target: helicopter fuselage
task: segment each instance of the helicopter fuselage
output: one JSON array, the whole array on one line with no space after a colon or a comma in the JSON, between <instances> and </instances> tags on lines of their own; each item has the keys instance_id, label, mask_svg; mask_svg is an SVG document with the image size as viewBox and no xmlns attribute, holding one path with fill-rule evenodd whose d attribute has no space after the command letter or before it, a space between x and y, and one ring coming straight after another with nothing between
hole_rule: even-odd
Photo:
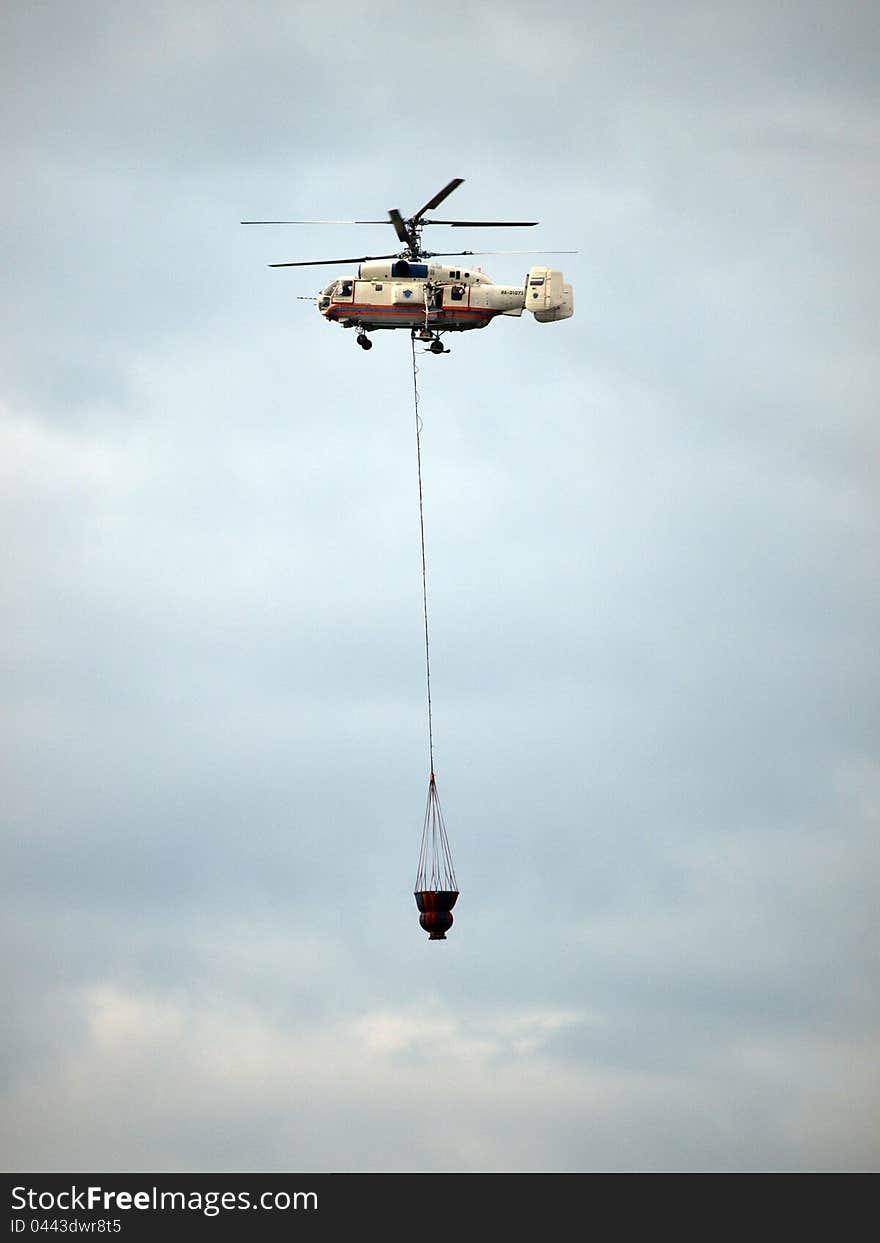
<instances>
[{"instance_id":1,"label":"helicopter fuselage","mask_svg":"<svg viewBox=\"0 0 880 1243\"><path fill-rule=\"evenodd\" d=\"M317 299L318 310L325 319L366 332L382 329L407 328L429 332L465 331L485 327L498 315L521 316L524 309L532 310L540 321L568 318L573 312L571 286L563 284L561 273L542 268L530 270L524 286L496 284L480 270L398 258L390 261L360 263L357 277L341 277L324 288Z\"/></svg>"}]
</instances>

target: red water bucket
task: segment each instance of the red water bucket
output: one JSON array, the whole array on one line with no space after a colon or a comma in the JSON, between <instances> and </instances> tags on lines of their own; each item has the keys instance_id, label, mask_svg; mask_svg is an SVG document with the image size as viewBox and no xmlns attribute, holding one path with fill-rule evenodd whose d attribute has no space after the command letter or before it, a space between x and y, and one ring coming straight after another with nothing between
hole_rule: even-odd
<instances>
[{"instance_id":1,"label":"red water bucket","mask_svg":"<svg viewBox=\"0 0 880 1243\"><path fill-rule=\"evenodd\" d=\"M451 927L453 923L452 909L459 895L457 890L424 890L413 893L420 913L420 925L428 933L431 940L446 939L446 933Z\"/></svg>"}]
</instances>

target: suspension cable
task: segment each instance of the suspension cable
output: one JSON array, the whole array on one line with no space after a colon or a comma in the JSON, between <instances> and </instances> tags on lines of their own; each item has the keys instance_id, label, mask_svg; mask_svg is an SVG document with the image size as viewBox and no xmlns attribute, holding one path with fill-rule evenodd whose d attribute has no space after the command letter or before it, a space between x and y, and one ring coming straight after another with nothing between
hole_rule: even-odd
<instances>
[{"instance_id":1,"label":"suspension cable","mask_svg":"<svg viewBox=\"0 0 880 1243\"><path fill-rule=\"evenodd\" d=\"M426 565L423 502L423 491L421 465L420 440L422 422L419 412L419 396L417 379L418 369L416 362L415 335L411 332L414 407L415 415L419 501L424 624L429 743L430 781L433 786L434 779L433 738L428 619L426 580Z\"/></svg>"}]
</instances>

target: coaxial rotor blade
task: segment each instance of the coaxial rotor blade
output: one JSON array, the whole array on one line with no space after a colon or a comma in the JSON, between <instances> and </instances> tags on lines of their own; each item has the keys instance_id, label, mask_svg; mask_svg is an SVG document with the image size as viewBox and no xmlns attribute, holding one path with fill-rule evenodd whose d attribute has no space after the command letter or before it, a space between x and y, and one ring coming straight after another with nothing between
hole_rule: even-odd
<instances>
[{"instance_id":1,"label":"coaxial rotor blade","mask_svg":"<svg viewBox=\"0 0 880 1243\"><path fill-rule=\"evenodd\" d=\"M400 256L396 253L378 256L366 256L309 261L299 261L280 263L274 263L267 265L274 268L306 266L322 266L336 264L361 263L372 260L391 259L396 259Z\"/></svg>"},{"instance_id":2,"label":"coaxial rotor blade","mask_svg":"<svg viewBox=\"0 0 880 1243\"><path fill-rule=\"evenodd\" d=\"M388 224L387 220L266 220L248 220L240 221L240 225L308 225L321 224L344 225L367 224Z\"/></svg>"},{"instance_id":3,"label":"coaxial rotor blade","mask_svg":"<svg viewBox=\"0 0 880 1243\"><path fill-rule=\"evenodd\" d=\"M411 222L415 222L419 221L425 212L434 208L437 206L460 185L464 182L464 178L454 178L440 191L432 198L411 218Z\"/></svg>"},{"instance_id":4,"label":"coaxial rotor blade","mask_svg":"<svg viewBox=\"0 0 880 1243\"><path fill-rule=\"evenodd\" d=\"M323 224L345 224L347 225L361 223L380 223L378 222L365 222L350 220L244 220L239 222L242 225L300 225Z\"/></svg>"},{"instance_id":5,"label":"coaxial rotor blade","mask_svg":"<svg viewBox=\"0 0 880 1243\"><path fill-rule=\"evenodd\" d=\"M410 239L407 233L405 223L398 209L389 209L389 217L392 224L399 239L409 246Z\"/></svg>"},{"instance_id":6,"label":"coaxial rotor blade","mask_svg":"<svg viewBox=\"0 0 880 1243\"><path fill-rule=\"evenodd\" d=\"M472 221L427 219L422 222L425 224L435 224L446 225L454 227L530 227L540 223L533 221L528 222L522 221Z\"/></svg>"},{"instance_id":7,"label":"coaxial rotor blade","mask_svg":"<svg viewBox=\"0 0 880 1243\"><path fill-rule=\"evenodd\" d=\"M424 252L424 258L484 255L529 255L552 254L575 254L580 252L576 250L513 250L491 251L477 251L468 250L459 252Z\"/></svg>"}]
</instances>

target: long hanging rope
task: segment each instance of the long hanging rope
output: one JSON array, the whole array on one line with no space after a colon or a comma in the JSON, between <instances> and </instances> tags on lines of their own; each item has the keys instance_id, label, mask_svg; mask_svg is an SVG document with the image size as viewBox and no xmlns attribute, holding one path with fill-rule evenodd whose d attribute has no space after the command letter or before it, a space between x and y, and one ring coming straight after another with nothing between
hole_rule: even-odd
<instances>
[{"instance_id":1,"label":"long hanging rope","mask_svg":"<svg viewBox=\"0 0 880 1243\"><path fill-rule=\"evenodd\" d=\"M418 368L416 363L415 338L411 334L414 406L415 414L419 501L424 623L427 695L429 742L430 778L432 786L434 781L434 770L430 662L426 581L426 567L422 477L421 466L420 439L422 423L419 412L419 397L417 380Z\"/></svg>"},{"instance_id":2,"label":"long hanging rope","mask_svg":"<svg viewBox=\"0 0 880 1243\"><path fill-rule=\"evenodd\" d=\"M418 370L416 362L415 339L413 334L411 338L418 477L425 647L430 769L429 786L415 891L420 894L429 891L457 894L458 888L434 775L433 737L426 574L423 491L420 444L422 421L419 413Z\"/></svg>"}]
</instances>

